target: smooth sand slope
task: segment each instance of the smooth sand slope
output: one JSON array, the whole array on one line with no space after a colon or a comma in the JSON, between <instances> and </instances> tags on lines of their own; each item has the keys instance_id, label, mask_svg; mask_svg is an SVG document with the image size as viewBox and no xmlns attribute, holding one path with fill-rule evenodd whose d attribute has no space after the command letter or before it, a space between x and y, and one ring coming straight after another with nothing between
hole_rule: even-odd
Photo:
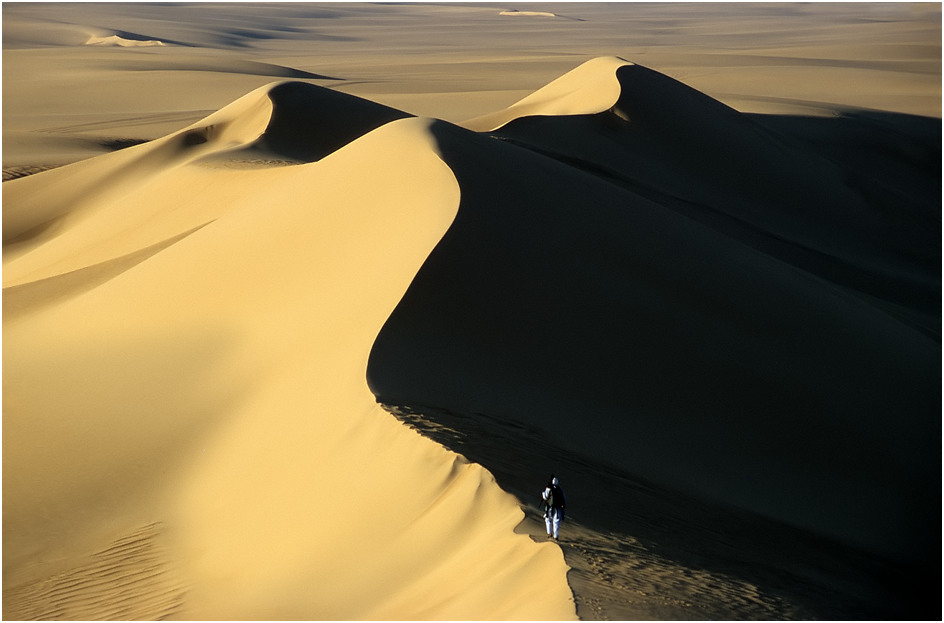
<instances>
[{"instance_id":1,"label":"smooth sand slope","mask_svg":"<svg viewBox=\"0 0 944 623\"><path fill-rule=\"evenodd\" d=\"M279 101L286 89L294 90L288 112L302 103L330 123L332 94L308 85L282 85L250 94L201 123L159 141L5 184L5 235L17 240L5 264L4 389L4 617L365 618L566 618L574 613L560 549L512 532L523 516L514 499L498 489L487 472L406 429L377 407L363 377L372 340L425 257L455 216L460 194L455 178L437 156L427 120L389 122L318 162L263 169L231 169L198 159L225 151L287 140L282 126L271 141L266 127L293 122L306 127L306 118L286 118ZM99 581L93 552L120 549L123 537L143 531L156 554ZM315 148L301 130L298 151ZM364 114L361 130L377 120Z\"/></svg>"}]
</instances>

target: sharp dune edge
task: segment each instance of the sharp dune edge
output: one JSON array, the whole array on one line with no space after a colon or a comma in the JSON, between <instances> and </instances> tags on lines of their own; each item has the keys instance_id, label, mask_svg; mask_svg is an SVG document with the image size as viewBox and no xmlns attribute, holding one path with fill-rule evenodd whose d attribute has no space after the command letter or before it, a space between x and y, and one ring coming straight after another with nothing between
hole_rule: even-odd
<instances>
[{"instance_id":1,"label":"sharp dune edge","mask_svg":"<svg viewBox=\"0 0 944 623\"><path fill-rule=\"evenodd\" d=\"M402 426L376 403L491 417L542 430L557 443L630 474L924 570L940 523L938 496L940 344L939 206L926 198L934 177L898 170L877 184L867 176L888 152L821 155L816 142L762 123L650 69L612 56L591 60L508 108L454 126L304 83L279 82L255 90L205 119L158 140L4 183L4 618L84 618L105 611L117 618L314 619L573 619L577 613L561 549L515 531L526 515L488 470ZM126 548L137 553L118 566L138 611L95 582L111 555Z\"/></svg>"}]
</instances>

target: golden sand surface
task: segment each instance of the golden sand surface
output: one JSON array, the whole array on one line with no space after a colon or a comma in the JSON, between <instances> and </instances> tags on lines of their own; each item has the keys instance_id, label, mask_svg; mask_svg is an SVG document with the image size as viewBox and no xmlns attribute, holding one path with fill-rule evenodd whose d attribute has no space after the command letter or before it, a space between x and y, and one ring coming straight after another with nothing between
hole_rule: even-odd
<instances>
[{"instance_id":1,"label":"golden sand surface","mask_svg":"<svg viewBox=\"0 0 944 623\"><path fill-rule=\"evenodd\" d=\"M3 4L3 619L489 619L886 618L928 618L939 605L926 597L939 523L940 239L941 16L939 4L535 3L514 7L485 4L238 4L7 3ZM534 498L551 470L561 472L571 505L561 544L546 541Z\"/></svg>"}]
</instances>

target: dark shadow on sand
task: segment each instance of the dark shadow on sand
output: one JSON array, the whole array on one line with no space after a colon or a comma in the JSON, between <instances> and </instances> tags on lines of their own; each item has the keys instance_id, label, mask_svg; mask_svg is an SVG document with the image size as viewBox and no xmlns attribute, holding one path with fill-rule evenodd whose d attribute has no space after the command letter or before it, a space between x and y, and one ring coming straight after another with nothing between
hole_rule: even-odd
<instances>
[{"instance_id":1,"label":"dark shadow on sand","mask_svg":"<svg viewBox=\"0 0 944 623\"><path fill-rule=\"evenodd\" d=\"M288 82L273 87L268 94L273 104L273 112L267 128L261 137L250 149L294 159L303 162L317 161L365 134L391 121L412 116L408 113L324 87L301 82Z\"/></svg>"},{"instance_id":2,"label":"dark shadow on sand","mask_svg":"<svg viewBox=\"0 0 944 623\"><path fill-rule=\"evenodd\" d=\"M536 516L538 493L549 472L560 474L570 503L569 520L612 539L633 538L658 557L743 580L797 609L778 615L833 619L936 619L940 612L940 150L940 121L898 116L842 117L828 120L745 116L687 93L676 119L658 102L624 102L625 110L584 117L521 119L486 137L441 122L433 127L443 158L457 176L462 194L457 220L428 259L375 342L367 372L371 390L397 417L486 468ZM722 610L723 619L752 615Z\"/></svg>"}]
</instances>

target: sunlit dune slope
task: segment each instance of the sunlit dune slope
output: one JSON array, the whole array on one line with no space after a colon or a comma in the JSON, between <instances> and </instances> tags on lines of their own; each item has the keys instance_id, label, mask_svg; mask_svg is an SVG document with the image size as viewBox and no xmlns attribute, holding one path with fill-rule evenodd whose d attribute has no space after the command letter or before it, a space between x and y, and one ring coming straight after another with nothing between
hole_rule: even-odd
<instances>
[{"instance_id":1,"label":"sunlit dune slope","mask_svg":"<svg viewBox=\"0 0 944 623\"><path fill-rule=\"evenodd\" d=\"M398 119L403 113L290 83L257 90L194 126L151 143L4 184L4 617L15 618L411 619L574 618L574 607L560 550L512 531L524 516L513 498L499 490L488 472L403 427L378 407L364 380L368 354L376 333L456 214L460 188L439 156L426 119ZM295 165L246 167L260 153Z\"/></svg>"},{"instance_id":2,"label":"sunlit dune slope","mask_svg":"<svg viewBox=\"0 0 944 623\"><path fill-rule=\"evenodd\" d=\"M438 408L526 423L552 434L558 443L660 483L760 513L855 545L907 560L926 560L939 528L938 500L940 363L939 170L934 163L934 131L912 142L893 132L877 133L867 149L856 144L861 133L843 137L844 125L819 142L839 141L827 157L815 143L777 132L654 71L612 59L582 66L537 97L492 116L505 125L488 137L443 124L433 127L444 159L458 179L462 197L457 219L417 276L373 346L369 370L370 385L381 401ZM903 150L911 155L911 172L875 180L863 174L887 160L894 171Z\"/></svg>"},{"instance_id":3,"label":"sunlit dune slope","mask_svg":"<svg viewBox=\"0 0 944 623\"><path fill-rule=\"evenodd\" d=\"M288 82L257 89L198 123L161 139L46 172L39 181L23 178L4 185L4 285L54 275L153 244L207 222L225 202L206 202L195 209L181 210L165 201L166 175L184 164L217 156L250 160L316 161L371 130L408 114L365 100L306 83ZM72 237L59 240L58 231L79 226L99 240L81 253L70 253L59 248L58 244L69 244ZM123 194L149 183L153 192L139 194L145 197L144 203L130 210L119 201ZM148 213L167 226L132 227ZM187 202L186 197L177 197L174 202Z\"/></svg>"}]
</instances>

